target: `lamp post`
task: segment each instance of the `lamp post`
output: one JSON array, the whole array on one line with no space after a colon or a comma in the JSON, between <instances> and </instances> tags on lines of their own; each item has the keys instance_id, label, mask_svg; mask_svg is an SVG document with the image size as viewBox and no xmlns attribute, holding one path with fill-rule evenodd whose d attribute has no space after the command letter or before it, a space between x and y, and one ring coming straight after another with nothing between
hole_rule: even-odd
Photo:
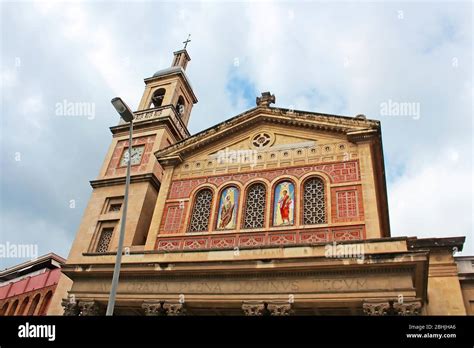
<instances>
[{"instance_id":1,"label":"lamp post","mask_svg":"<svg viewBox=\"0 0 474 348\"><path fill-rule=\"evenodd\" d=\"M107 316L112 316L114 311L117 290L120 272L123 248L128 200L128 194L130 182L131 157L132 147L133 125L134 114L133 113L125 102L121 98L117 97L111 100L111 103L124 121L129 123L129 138L128 155L125 190L124 199L121 222L119 239L117 252L110 293L106 313Z\"/></svg>"}]
</instances>

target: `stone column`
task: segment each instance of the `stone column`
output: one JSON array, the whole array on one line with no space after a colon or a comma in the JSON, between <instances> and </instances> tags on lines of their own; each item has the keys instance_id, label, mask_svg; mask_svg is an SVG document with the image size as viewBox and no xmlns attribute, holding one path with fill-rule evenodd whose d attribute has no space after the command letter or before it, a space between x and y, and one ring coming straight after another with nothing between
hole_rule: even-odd
<instances>
[{"instance_id":1,"label":"stone column","mask_svg":"<svg viewBox=\"0 0 474 348\"><path fill-rule=\"evenodd\" d=\"M262 302L257 301L253 302L243 302L242 307L243 313L247 316L260 316L264 315L265 309L265 304Z\"/></svg>"},{"instance_id":2,"label":"stone column","mask_svg":"<svg viewBox=\"0 0 474 348\"><path fill-rule=\"evenodd\" d=\"M292 314L293 314L292 305L291 303L287 302L275 302L271 303L268 303L267 308L271 316L288 316Z\"/></svg>"},{"instance_id":3,"label":"stone column","mask_svg":"<svg viewBox=\"0 0 474 348\"><path fill-rule=\"evenodd\" d=\"M78 306L77 302L74 301L74 302L67 298L66 299L62 299L61 304L64 309L63 316L79 316L80 310L79 306Z\"/></svg>"},{"instance_id":4,"label":"stone column","mask_svg":"<svg viewBox=\"0 0 474 348\"><path fill-rule=\"evenodd\" d=\"M400 303L398 302L394 302L393 306L395 313L401 316L413 316L420 315L422 304L421 300L415 300L405 300L404 301Z\"/></svg>"},{"instance_id":5,"label":"stone column","mask_svg":"<svg viewBox=\"0 0 474 348\"><path fill-rule=\"evenodd\" d=\"M142 308L144 309L146 317L147 316L162 316L167 314L163 308L163 303L159 301L146 301L142 304Z\"/></svg>"},{"instance_id":6,"label":"stone column","mask_svg":"<svg viewBox=\"0 0 474 348\"><path fill-rule=\"evenodd\" d=\"M389 310L390 310L390 303L387 301L380 300L382 301L365 301L363 304L363 310L366 315L373 316L382 316L387 315Z\"/></svg>"},{"instance_id":7,"label":"stone column","mask_svg":"<svg viewBox=\"0 0 474 348\"><path fill-rule=\"evenodd\" d=\"M186 314L186 310L184 304L185 303L175 302L164 302L163 305L163 309L166 313L166 315L171 316L179 316L184 315Z\"/></svg>"},{"instance_id":8,"label":"stone column","mask_svg":"<svg viewBox=\"0 0 474 348\"><path fill-rule=\"evenodd\" d=\"M93 301L79 301L78 308L79 306L80 312L80 316L100 316L105 315L105 308L96 301L92 300Z\"/></svg>"}]
</instances>

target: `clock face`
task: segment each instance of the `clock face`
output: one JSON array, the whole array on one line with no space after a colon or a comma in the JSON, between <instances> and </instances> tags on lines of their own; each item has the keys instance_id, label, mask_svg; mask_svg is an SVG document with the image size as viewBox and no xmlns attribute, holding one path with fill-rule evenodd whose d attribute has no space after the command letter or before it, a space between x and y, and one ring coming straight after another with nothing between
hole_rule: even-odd
<instances>
[{"instance_id":1,"label":"clock face","mask_svg":"<svg viewBox=\"0 0 474 348\"><path fill-rule=\"evenodd\" d=\"M137 147L132 147L131 152L131 165L137 165L141 163L141 159L144 151L144 146L135 146ZM120 166L126 166L128 162L129 153L128 148L124 150L120 163Z\"/></svg>"}]
</instances>

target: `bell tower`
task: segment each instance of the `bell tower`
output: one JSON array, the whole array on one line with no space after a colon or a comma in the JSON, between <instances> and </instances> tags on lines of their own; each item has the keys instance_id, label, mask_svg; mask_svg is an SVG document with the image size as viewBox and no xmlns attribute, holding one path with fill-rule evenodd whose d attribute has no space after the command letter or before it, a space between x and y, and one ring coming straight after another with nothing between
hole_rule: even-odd
<instances>
[{"instance_id":1,"label":"bell tower","mask_svg":"<svg viewBox=\"0 0 474 348\"><path fill-rule=\"evenodd\" d=\"M132 144L129 144L129 125L121 119L118 125L110 127L112 134L112 140L98 176L95 180L90 181L93 190L68 258L69 263L82 262L84 254L93 255L100 255L117 251L122 207L128 158L128 147L132 146L130 191L128 201L128 211L125 231L124 248L130 250L144 250L157 198L162 185L163 169L156 159L154 153L190 136L187 126L192 108L197 100L185 73L190 57L185 48L175 52L171 67L156 72L152 77L145 79L145 89L138 110L134 111ZM111 116L118 117L111 106Z\"/></svg>"},{"instance_id":2,"label":"bell tower","mask_svg":"<svg viewBox=\"0 0 474 348\"><path fill-rule=\"evenodd\" d=\"M193 91L185 72L186 67L191 59L185 48L174 52L172 63L170 67L156 72L152 77L145 79L146 86L139 106L138 111L153 109L159 110L170 109L187 128L193 104L197 103L197 99Z\"/></svg>"}]
</instances>

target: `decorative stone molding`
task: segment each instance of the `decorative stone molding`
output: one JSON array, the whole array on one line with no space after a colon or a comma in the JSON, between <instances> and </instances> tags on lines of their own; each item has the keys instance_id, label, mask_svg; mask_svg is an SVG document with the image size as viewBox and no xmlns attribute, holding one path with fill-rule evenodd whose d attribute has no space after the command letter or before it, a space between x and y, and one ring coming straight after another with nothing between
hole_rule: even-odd
<instances>
[{"instance_id":1,"label":"decorative stone molding","mask_svg":"<svg viewBox=\"0 0 474 348\"><path fill-rule=\"evenodd\" d=\"M158 158L162 156L177 153L185 153L193 150L197 147L201 147L217 139L227 136L228 132L234 132L240 129L249 129L265 122L303 126L313 129L329 131L345 134L349 132L365 131L369 129L380 130L380 121L350 117L341 117L337 115L330 115L292 110L290 115L289 110L275 107L269 108L264 107L264 103L271 104L273 97L270 95L266 95L258 101L260 107L249 110L237 116L225 121L206 131L204 131L166 148L155 153ZM263 112L262 108L267 108Z\"/></svg>"},{"instance_id":2,"label":"decorative stone molding","mask_svg":"<svg viewBox=\"0 0 474 348\"><path fill-rule=\"evenodd\" d=\"M230 233L220 234L216 231L198 236L183 235L175 236L158 237L156 243L156 250L161 251L196 250L210 250L242 248L259 248L267 246L292 245L309 245L334 241L355 241L364 239L364 225L354 225L349 228L343 226L306 229L288 230L245 232ZM170 220L181 226L182 220Z\"/></svg>"},{"instance_id":3,"label":"decorative stone molding","mask_svg":"<svg viewBox=\"0 0 474 348\"><path fill-rule=\"evenodd\" d=\"M63 316L78 316L80 312L80 309L77 303L78 302L72 302L70 299L66 298L67 299L62 299L61 304L63 308L64 306L64 311Z\"/></svg>"},{"instance_id":4,"label":"decorative stone molding","mask_svg":"<svg viewBox=\"0 0 474 348\"><path fill-rule=\"evenodd\" d=\"M100 316L105 314L105 312L103 306L101 305L96 301L80 301L78 305L78 306L80 310L80 316Z\"/></svg>"},{"instance_id":5,"label":"decorative stone molding","mask_svg":"<svg viewBox=\"0 0 474 348\"><path fill-rule=\"evenodd\" d=\"M395 313L401 316L413 316L420 315L422 306L422 304L421 300L404 300L402 303L394 302L393 306Z\"/></svg>"},{"instance_id":6,"label":"decorative stone molding","mask_svg":"<svg viewBox=\"0 0 474 348\"><path fill-rule=\"evenodd\" d=\"M135 117L134 122L134 129L139 129L148 127L152 124L161 123L168 123L170 127L169 128L173 133L177 133L180 137L185 138L189 137L190 135L189 131L186 126L178 115L176 108L172 105L165 105L160 107L137 111L134 112ZM122 132L128 129L128 124L121 120L120 119L119 125L111 127L110 128L113 134Z\"/></svg>"},{"instance_id":7,"label":"decorative stone molding","mask_svg":"<svg viewBox=\"0 0 474 348\"><path fill-rule=\"evenodd\" d=\"M163 304L163 309L166 313L166 315L171 316L178 316L185 315L186 311L184 303L176 302L166 302L164 303Z\"/></svg>"},{"instance_id":8,"label":"decorative stone molding","mask_svg":"<svg viewBox=\"0 0 474 348\"><path fill-rule=\"evenodd\" d=\"M146 317L147 316L162 316L166 315L166 313L163 307L163 303L159 301L147 301L142 304L142 308L144 309Z\"/></svg>"},{"instance_id":9,"label":"decorative stone molding","mask_svg":"<svg viewBox=\"0 0 474 348\"><path fill-rule=\"evenodd\" d=\"M363 310L366 315L373 316L382 316L387 315L389 310L390 310L390 303L387 301L378 301L376 302L368 301L363 303Z\"/></svg>"},{"instance_id":10,"label":"decorative stone molding","mask_svg":"<svg viewBox=\"0 0 474 348\"><path fill-rule=\"evenodd\" d=\"M139 111L134 113L135 117L134 122L136 122L152 118L156 118L161 117L162 113L162 109L164 109L164 107L160 107L160 108L151 109L142 111Z\"/></svg>"},{"instance_id":11,"label":"decorative stone molding","mask_svg":"<svg viewBox=\"0 0 474 348\"><path fill-rule=\"evenodd\" d=\"M292 304L288 302L283 302L279 303L268 303L267 308L271 316L288 316L292 314L293 312L292 308Z\"/></svg>"},{"instance_id":12,"label":"decorative stone molding","mask_svg":"<svg viewBox=\"0 0 474 348\"><path fill-rule=\"evenodd\" d=\"M257 301L255 302L244 302L242 305L242 309L245 315L248 316L260 316L264 315L265 309L265 304L262 302Z\"/></svg>"}]
</instances>

